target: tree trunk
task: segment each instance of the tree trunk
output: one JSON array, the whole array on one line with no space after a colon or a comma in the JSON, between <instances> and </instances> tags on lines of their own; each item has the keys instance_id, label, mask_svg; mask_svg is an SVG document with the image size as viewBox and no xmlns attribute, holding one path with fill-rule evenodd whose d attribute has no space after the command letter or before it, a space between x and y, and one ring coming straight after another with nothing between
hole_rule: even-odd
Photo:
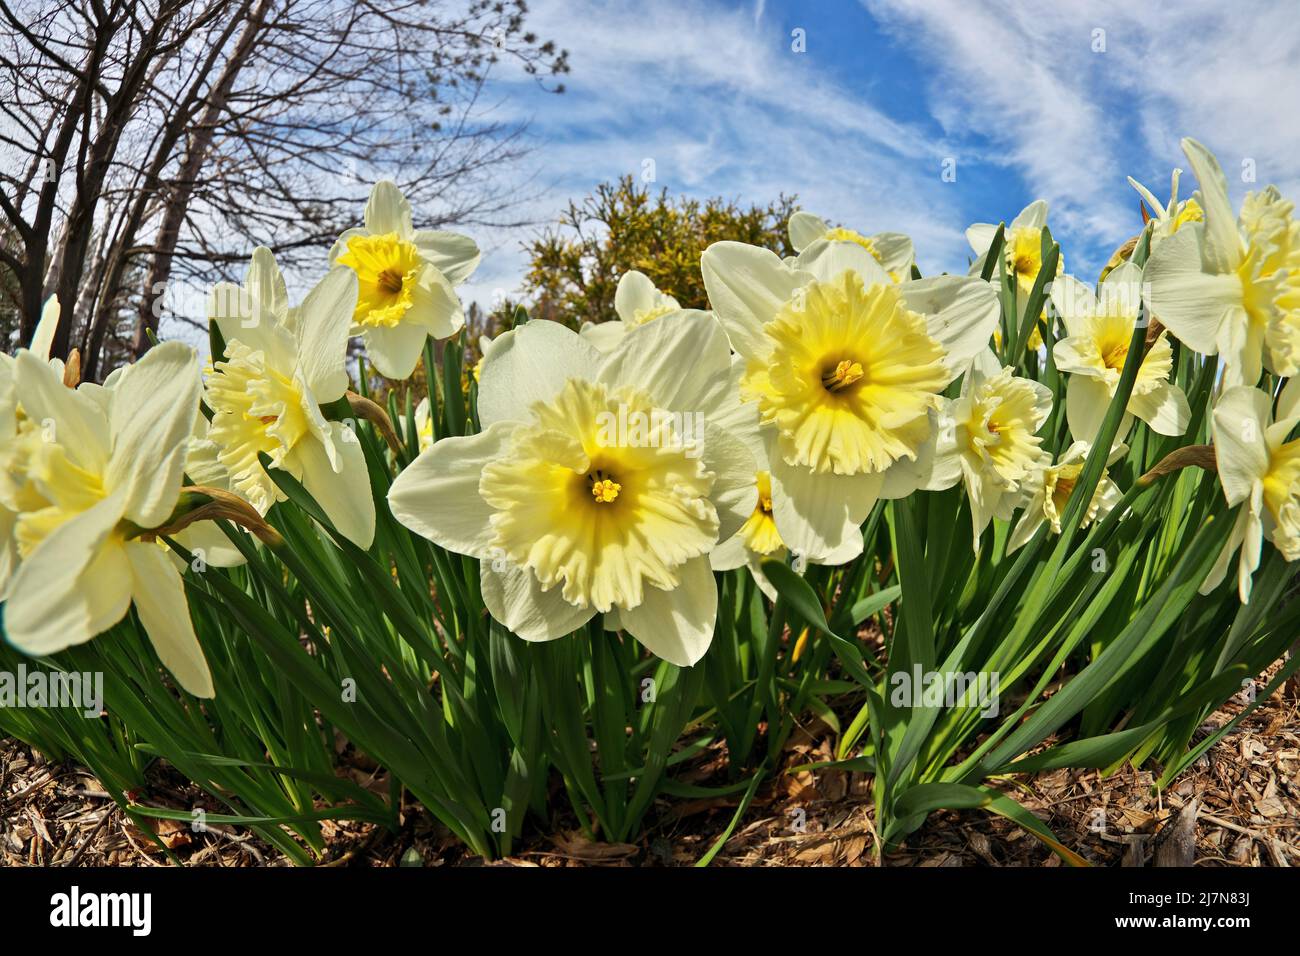
<instances>
[{"instance_id":1,"label":"tree trunk","mask_svg":"<svg viewBox=\"0 0 1300 956\"><path fill-rule=\"evenodd\" d=\"M133 352L138 358L151 346L151 334L156 335L161 311L161 301L171 277L176 245L198 177L209 156L217 127L236 79L253 50L271 4L270 0L259 0L248 21L192 134L178 174L165 194L163 219L156 241L152 265L144 288L133 344Z\"/></svg>"}]
</instances>

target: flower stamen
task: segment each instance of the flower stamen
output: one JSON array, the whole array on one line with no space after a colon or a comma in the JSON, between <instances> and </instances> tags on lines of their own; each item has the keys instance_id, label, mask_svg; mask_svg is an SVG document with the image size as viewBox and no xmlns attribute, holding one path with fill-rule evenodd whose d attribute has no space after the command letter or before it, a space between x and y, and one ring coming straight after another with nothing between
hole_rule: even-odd
<instances>
[{"instance_id":1,"label":"flower stamen","mask_svg":"<svg viewBox=\"0 0 1300 956\"><path fill-rule=\"evenodd\" d=\"M621 484L606 476L602 470L598 469L587 476L593 498L597 503L611 503L617 498L622 488Z\"/></svg>"},{"instance_id":2,"label":"flower stamen","mask_svg":"<svg viewBox=\"0 0 1300 956\"><path fill-rule=\"evenodd\" d=\"M828 391L838 392L854 384L862 379L865 373L863 367L860 363L845 358L839 362L833 370L823 372L821 379L823 385Z\"/></svg>"}]
</instances>

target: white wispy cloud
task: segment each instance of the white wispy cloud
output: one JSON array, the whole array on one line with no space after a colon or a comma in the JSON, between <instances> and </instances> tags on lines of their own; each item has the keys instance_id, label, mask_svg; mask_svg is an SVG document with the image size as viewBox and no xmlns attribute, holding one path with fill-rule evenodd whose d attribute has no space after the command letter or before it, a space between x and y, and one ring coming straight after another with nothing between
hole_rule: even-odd
<instances>
[{"instance_id":1,"label":"white wispy cloud","mask_svg":"<svg viewBox=\"0 0 1300 956\"><path fill-rule=\"evenodd\" d=\"M1195 1L1174 6L1102 0L1010 4L965 0L863 0L870 13L929 70L928 107L956 142L982 137L1000 149L1003 163L1023 177L1033 195L1048 199L1057 235L1087 251L1082 259L1094 269L1110 248L1135 230L1136 201L1124 184L1127 173L1146 180L1160 192L1172 165L1187 166L1177 143L1183 135L1194 135L1219 153L1237 195L1271 181L1293 195L1300 178L1300 126L1290 117L1300 99L1300 34L1295 29L1293 3ZM1259 184L1244 183L1235 172L1246 158L1255 161Z\"/></svg>"},{"instance_id":2,"label":"white wispy cloud","mask_svg":"<svg viewBox=\"0 0 1300 956\"><path fill-rule=\"evenodd\" d=\"M819 37L808 37L808 52L794 52L792 37L763 3L741 9L688 0L652 4L548 0L533 4L530 27L571 51L572 71L565 96L544 99L517 85L502 118L528 120L539 148L540 178L550 184L532 207L541 218L553 218L569 199L587 194L596 183L629 173L641 175L644 160L653 159L657 185L692 196L720 195L748 202L769 202L782 193L799 195L801 206L865 231L903 231L915 237L923 270L965 267L964 222L940 178L940 163L953 149L922 128L835 82L834 65L818 54ZM496 263L487 261L468 294L484 300L522 275L523 258L512 237L491 236Z\"/></svg>"}]
</instances>

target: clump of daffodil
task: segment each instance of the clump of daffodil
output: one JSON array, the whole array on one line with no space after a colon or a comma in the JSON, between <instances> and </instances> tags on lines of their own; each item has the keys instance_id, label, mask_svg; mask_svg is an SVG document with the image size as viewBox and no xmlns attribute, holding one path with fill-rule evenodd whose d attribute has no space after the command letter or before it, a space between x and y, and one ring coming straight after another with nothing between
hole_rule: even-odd
<instances>
[{"instance_id":1,"label":"clump of daffodil","mask_svg":"<svg viewBox=\"0 0 1300 956\"><path fill-rule=\"evenodd\" d=\"M374 533L375 515L367 466L357 437L345 423L326 420L320 407L344 397L350 381L345 365L349 329L357 294L357 278L349 268L334 268L307 296L300 307L290 309L283 279L270 250L260 246L254 253L243 288L221 283L212 292L209 314L225 338L227 356L214 362L206 379L206 400L213 413L207 437L216 445L216 458L228 474L229 487L263 514L284 495L263 468L258 454L269 455L272 465L298 478L341 533L362 548L369 548Z\"/></svg>"},{"instance_id":2,"label":"clump of daffodil","mask_svg":"<svg viewBox=\"0 0 1300 956\"><path fill-rule=\"evenodd\" d=\"M1017 298L1023 313L1023 304L1032 290L1042 266L1042 230L1047 223L1048 205L1044 200L1036 200L1024 208L1004 231L1004 243L1002 253L1007 273L1014 278L1017 288ZM998 228L997 224L977 223L967 228L966 237L977 257L972 267L972 274L980 275ZM1057 275L1063 271L1063 261L1058 258Z\"/></svg>"},{"instance_id":3,"label":"clump of daffodil","mask_svg":"<svg viewBox=\"0 0 1300 956\"><path fill-rule=\"evenodd\" d=\"M916 489L943 490L963 482L970 501L974 548L978 553L982 534L992 519L1010 520L1034 478L1050 462L1037 433L1051 413L1053 393L1042 384L1014 375L1012 366L1000 367L992 353L985 350L971 365L962 382L960 397L944 400L936 416L937 425L930 443L911 461L891 474L885 495L892 498L902 497Z\"/></svg>"},{"instance_id":4,"label":"clump of daffodil","mask_svg":"<svg viewBox=\"0 0 1300 956\"><path fill-rule=\"evenodd\" d=\"M1061 534L1063 516L1084 466L1090 446L1086 441L1076 441L1052 464L1040 461L1022 488L1025 494L1024 513L1007 540L1007 553L1012 553L1028 543L1044 522L1048 523L1053 534ZM1078 526L1084 528L1110 513L1122 498L1122 493L1104 470ZM1122 444L1114 449L1110 457L1110 463L1122 456L1128 449Z\"/></svg>"},{"instance_id":5,"label":"clump of daffodil","mask_svg":"<svg viewBox=\"0 0 1300 956\"><path fill-rule=\"evenodd\" d=\"M1053 283L1050 300L1065 326L1066 336L1057 341L1052 354L1058 369L1069 374L1065 407L1072 436L1089 443L1096 437L1118 384L1135 328L1141 318L1142 272L1135 264L1126 261L1108 273L1095 294L1072 275L1059 278ZM1177 436L1185 433L1191 412L1185 393L1171 382L1172 350L1167 331L1161 330L1143 356L1126 410L1128 416L1139 418L1160 435ZM1117 435L1124 436L1132 419L1126 416Z\"/></svg>"},{"instance_id":6,"label":"clump of daffodil","mask_svg":"<svg viewBox=\"0 0 1300 956\"><path fill-rule=\"evenodd\" d=\"M1292 379L1278 400L1278 418L1274 421L1270 396L1259 389L1242 385L1226 389L1215 406L1212 418L1214 451L1218 473L1227 504L1241 507L1229 538L1200 592L1209 593L1225 578L1233 556L1240 551L1237 576L1239 597L1244 604L1249 601L1253 574L1259 566L1263 539L1271 540L1289 563L1300 557L1300 440L1286 440L1300 421L1300 390Z\"/></svg>"},{"instance_id":7,"label":"clump of daffodil","mask_svg":"<svg viewBox=\"0 0 1300 956\"><path fill-rule=\"evenodd\" d=\"M132 603L160 659L185 689L197 696L213 696L210 673L192 627L181 577L164 551L146 533L166 523L179 498L188 435L197 412L201 383L194 352L180 343L164 343L115 376L113 387L67 387L59 370L41 355L24 349L0 376L10 382L10 399L0 401L0 431L5 439L0 471L0 497L9 516L13 549L0 585L8 639L23 652L43 656L88 641L120 621Z\"/></svg>"},{"instance_id":8,"label":"clump of daffodil","mask_svg":"<svg viewBox=\"0 0 1300 956\"><path fill-rule=\"evenodd\" d=\"M769 250L734 242L714 243L702 256L702 272L710 300L742 361L739 395L757 410L773 496L773 517L786 548L812 563L842 563L858 555L862 545L859 527L879 497L888 469L915 456L931 437L931 412L939 407L942 394L971 357L983 349L999 316L994 290L977 278L943 276L894 284L873 254L861 244L822 238L813 241L787 262Z\"/></svg>"},{"instance_id":9,"label":"clump of daffodil","mask_svg":"<svg viewBox=\"0 0 1300 956\"><path fill-rule=\"evenodd\" d=\"M1145 272L1153 312L1179 340L1200 353L1220 355L1224 365L1223 386L1256 385L1263 369L1286 377L1300 372L1300 224L1293 216L1293 203L1284 200L1273 186L1248 194L1237 217L1233 214L1224 173L1214 156L1196 140L1184 139L1181 144L1196 173L1205 222L1181 226L1154 248Z\"/></svg>"},{"instance_id":10,"label":"clump of daffodil","mask_svg":"<svg viewBox=\"0 0 1300 956\"><path fill-rule=\"evenodd\" d=\"M532 321L497 338L485 359L478 393L479 435L440 439L399 475L388 496L392 512L401 523L450 550L480 558L482 595L491 615L527 641L561 638L601 613L666 661L689 666L700 659L712 639L718 599L708 554L743 525L755 509L755 463L744 442L717 423L737 414L727 337L711 315L676 314L630 329L610 354L602 354L576 334L553 322Z\"/></svg>"},{"instance_id":11,"label":"clump of daffodil","mask_svg":"<svg viewBox=\"0 0 1300 956\"><path fill-rule=\"evenodd\" d=\"M344 265L355 272L360 284L354 312L355 332L363 338L372 364L387 378L406 379L412 374L429 336L439 339L450 337L464 325L464 315L454 287L467 280L479 263L480 251L470 238L446 231L413 229L411 207L393 182L385 180L375 184L364 212L364 226L347 230L337 239L330 253L331 266Z\"/></svg>"},{"instance_id":12,"label":"clump of daffodil","mask_svg":"<svg viewBox=\"0 0 1300 956\"><path fill-rule=\"evenodd\" d=\"M616 290L614 305L617 319L598 323L584 322L580 330L582 337L601 352L609 352L614 348L629 329L683 310L675 297L657 289L647 276L635 269L622 274Z\"/></svg>"},{"instance_id":13,"label":"clump of daffodil","mask_svg":"<svg viewBox=\"0 0 1300 956\"><path fill-rule=\"evenodd\" d=\"M915 260L914 246L910 237L897 233L880 233L868 236L843 227L832 227L819 217L809 213L800 211L792 214L789 220L788 231L791 246L798 254L820 239L832 242L850 242L859 245L871 254L895 283L910 280Z\"/></svg>"},{"instance_id":14,"label":"clump of daffodil","mask_svg":"<svg viewBox=\"0 0 1300 956\"><path fill-rule=\"evenodd\" d=\"M1042 231L1047 222L1048 206L1044 200L1036 200L1025 207L1005 229L1002 254L1007 274L1013 278L1016 288L1017 324L1023 321L1027 301L1043 265L1042 250ZM967 228L966 237L977 257L970 270L972 275L981 275L998 228L997 224L977 223ZM1040 326L1045 316L1040 315L1031 332L1027 347L1033 351L1043 345ZM1061 275L1064 269L1064 258L1058 256L1056 274ZM997 345L1001 345L1001 329L995 329L993 337ZM995 285L999 282L997 269L993 271L992 281Z\"/></svg>"}]
</instances>

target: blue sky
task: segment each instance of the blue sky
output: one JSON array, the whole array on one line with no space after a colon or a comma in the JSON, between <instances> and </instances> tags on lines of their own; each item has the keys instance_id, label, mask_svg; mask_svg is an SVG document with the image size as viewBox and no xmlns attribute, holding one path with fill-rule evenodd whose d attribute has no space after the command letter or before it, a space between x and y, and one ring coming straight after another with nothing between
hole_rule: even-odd
<instances>
[{"instance_id":1,"label":"blue sky","mask_svg":"<svg viewBox=\"0 0 1300 956\"><path fill-rule=\"evenodd\" d=\"M782 192L797 193L804 208L864 232L901 231L914 237L922 271L965 270L968 250L962 232L971 222L1010 220L1030 199L1047 199L1053 231L1064 246L1067 269L1090 281L1113 249L1138 230L1137 197L1124 178L1131 174L1164 198L1172 166L1185 166L1178 139L1193 134L1219 153L1235 197L1273 181L1290 197L1300 185L1300 37L1293 3L1190 0L1173 11L1149 2L985 3L972 0L818 0L811 2L696 0L534 0L529 27L572 51L565 95L546 95L506 67L498 71L493 119L528 120L534 152L517 170L526 216L551 222L567 201L654 159L656 184L676 193L766 202ZM477 231L486 260L465 294L482 302L517 288L525 266L517 232ZM956 182L940 179L944 159L956 160ZM1243 162L1253 163L1258 183L1242 183ZM795 29L804 31L805 52L793 50Z\"/></svg>"}]
</instances>

